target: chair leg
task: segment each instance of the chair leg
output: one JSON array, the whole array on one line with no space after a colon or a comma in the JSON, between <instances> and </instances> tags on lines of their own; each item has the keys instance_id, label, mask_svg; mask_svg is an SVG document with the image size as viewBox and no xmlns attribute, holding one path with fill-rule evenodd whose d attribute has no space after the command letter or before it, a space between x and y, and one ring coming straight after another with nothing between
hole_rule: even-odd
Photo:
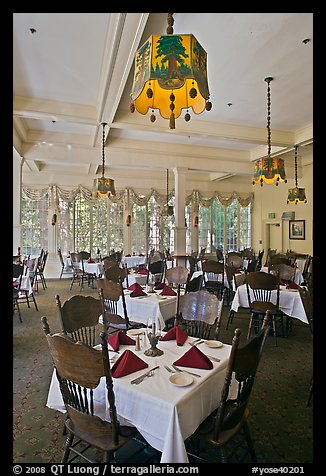
<instances>
[{"instance_id":1,"label":"chair leg","mask_svg":"<svg viewBox=\"0 0 326 476\"><path fill-rule=\"evenodd\" d=\"M231 310L230 310L227 323L226 328L227 331L230 323L231 325L234 317L235 311Z\"/></svg>"},{"instance_id":2,"label":"chair leg","mask_svg":"<svg viewBox=\"0 0 326 476\"><path fill-rule=\"evenodd\" d=\"M74 436L73 434L69 432L67 437L65 447L63 456L62 461L62 463L66 463L68 459L70 451L70 448L73 442Z\"/></svg>"},{"instance_id":3,"label":"chair leg","mask_svg":"<svg viewBox=\"0 0 326 476\"><path fill-rule=\"evenodd\" d=\"M254 317L252 313L250 319L249 324L247 336L247 341L250 337L251 331L253 325L253 321Z\"/></svg>"},{"instance_id":4,"label":"chair leg","mask_svg":"<svg viewBox=\"0 0 326 476\"><path fill-rule=\"evenodd\" d=\"M251 455L252 462L257 462L257 458L254 447L250 432L249 426L247 422L244 425L243 430L244 428L245 437L248 447L250 455Z\"/></svg>"},{"instance_id":5,"label":"chair leg","mask_svg":"<svg viewBox=\"0 0 326 476\"><path fill-rule=\"evenodd\" d=\"M277 341L276 324L276 317L274 316L272 316L272 326L275 343L275 346L278 346Z\"/></svg>"},{"instance_id":6,"label":"chair leg","mask_svg":"<svg viewBox=\"0 0 326 476\"><path fill-rule=\"evenodd\" d=\"M35 299L34 293L33 292L32 297L33 301L36 309L36 311L38 311L38 307Z\"/></svg>"}]
</instances>

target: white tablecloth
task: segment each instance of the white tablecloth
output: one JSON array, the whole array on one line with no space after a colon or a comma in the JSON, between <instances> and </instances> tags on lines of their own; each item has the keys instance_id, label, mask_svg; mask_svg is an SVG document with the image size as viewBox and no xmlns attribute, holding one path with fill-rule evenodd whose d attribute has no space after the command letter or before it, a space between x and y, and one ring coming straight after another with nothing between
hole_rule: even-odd
<instances>
[{"instance_id":1,"label":"white tablecloth","mask_svg":"<svg viewBox=\"0 0 326 476\"><path fill-rule=\"evenodd\" d=\"M122 263L127 265L127 269L128 268L136 267L142 264L145 264L146 258L146 256L132 256L128 257L124 256L122 259Z\"/></svg>"},{"instance_id":2,"label":"white tablecloth","mask_svg":"<svg viewBox=\"0 0 326 476\"><path fill-rule=\"evenodd\" d=\"M200 271L195 271L192 275L191 280L201 275L203 275L203 271L199 270ZM224 273L223 283L226 288L229 288L229 286L226 273ZM215 277L211 278L208 279L215 280ZM204 283L203 281L203 285L204 287Z\"/></svg>"},{"instance_id":3,"label":"white tablecloth","mask_svg":"<svg viewBox=\"0 0 326 476\"><path fill-rule=\"evenodd\" d=\"M301 285L301 284L304 280L301 272L297 267L295 273L294 281L296 284ZM267 266L263 266L261 269L261 273L262 272L268 273L268 268Z\"/></svg>"},{"instance_id":4,"label":"white tablecloth","mask_svg":"<svg viewBox=\"0 0 326 476\"><path fill-rule=\"evenodd\" d=\"M165 327L165 321L175 316L176 312L176 308L177 296L161 296L158 294L162 291L158 291L153 294L149 294L145 297L130 297L130 292L125 291L125 298L128 316L130 320L146 324L149 317L157 317L160 321L162 329ZM121 298L118 303L118 312L123 318L123 306Z\"/></svg>"},{"instance_id":5,"label":"white tablecloth","mask_svg":"<svg viewBox=\"0 0 326 476\"><path fill-rule=\"evenodd\" d=\"M291 317L296 318L307 324L309 323L307 318L303 304L298 290L287 290L281 287L279 304L280 309L287 315ZM246 286L245 284L238 287L237 289L231 305L231 310L237 312L239 307L249 307L248 303L248 299ZM272 296L272 302L276 304L276 292L273 291ZM253 296L251 293L252 298L253 300Z\"/></svg>"},{"instance_id":6,"label":"white tablecloth","mask_svg":"<svg viewBox=\"0 0 326 476\"><path fill-rule=\"evenodd\" d=\"M128 276L128 285L130 286L136 282L142 286L145 286L146 284L147 279L147 275L137 274L139 273L130 273ZM123 287L125 288L129 287L127 285L127 278L125 278L123 282Z\"/></svg>"},{"instance_id":7,"label":"white tablecloth","mask_svg":"<svg viewBox=\"0 0 326 476\"><path fill-rule=\"evenodd\" d=\"M192 385L184 387L175 386L168 380L171 375L164 367L164 363L169 366L190 348L188 341L182 346L177 346L175 341L163 341L157 346L165 352L161 357L146 357L143 352L147 345L139 352L135 352L138 356L149 364L149 368L159 365L153 377L147 378L139 385L131 385L130 381L143 374L144 369L114 380L115 403L121 424L125 424L127 419L130 426L135 426L151 446L162 452L161 463L188 463L184 440L192 434L200 424L218 405L225 377L225 373L231 347L227 345L217 349L207 348L204 343L200 346L201 350L221 359L219 363L213 362L213 370L188 369L203 376L199 378L195 377ZM65 411L56 376L54 371L46 405L54 410ZM105 383L101 378L100 387L94 391L95 402L95 413L108 420L107 401ZM134 351L133 346L120 346L120 353L127 348ZM188 337L189 342L195 340ZM110 357L117 354L110 353Z\"/></svg>"},{"instance_id":8,"label":"white tablecloth","mask_svg":"<svg viewBox=\"0 0 326 476\"><path fill-rule=\"evenodd\" d=\"M21 281L21 285L20 290L24 292L20 294L23 295L25 295L25 291L28 291L28 295L30 295L34 292L33 291L31 283L29 276L25 275L23 275ZM15 282L19 283L20 277L17 277L19 278L12 280Z\"/></svg>"}]
</instances>

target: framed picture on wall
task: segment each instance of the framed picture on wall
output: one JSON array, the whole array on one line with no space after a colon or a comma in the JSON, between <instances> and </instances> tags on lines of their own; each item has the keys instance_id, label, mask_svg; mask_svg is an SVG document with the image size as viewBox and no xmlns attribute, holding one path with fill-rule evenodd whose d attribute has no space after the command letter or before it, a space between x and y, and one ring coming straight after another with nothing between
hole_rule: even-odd
<instances>
[{"instance_id":1,"label":"framed picture on wall","mask_svg":"<svg viewBox=\"0 0 326 476\"><path fill-rule=\"evenodd\" d=\"M289 223L289 239L294 240L305 240L305 220L290 220Z\"/></svg>"}]
</instances>

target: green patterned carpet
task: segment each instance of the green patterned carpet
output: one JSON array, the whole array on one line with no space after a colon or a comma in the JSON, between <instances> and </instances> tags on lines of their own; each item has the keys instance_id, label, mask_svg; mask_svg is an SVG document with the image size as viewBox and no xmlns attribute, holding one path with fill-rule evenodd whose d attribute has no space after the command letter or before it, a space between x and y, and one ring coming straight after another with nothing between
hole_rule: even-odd
<instances>
[{"instance_id":1,"label":"green patterned carpet","mask_svg":"<svg viewBox=\"0 0 326 476\"><path fill-rule=\"evenodd\" d=\"M313 402L310 407L306 406L312 372L312 362L313 346L309 327L298 320L294 319L292 333L289 338L278 338L278 347L274 347L274 337L268 337L258 371L249 407L251 412L250 424L259 463L313 463ZM62 302L80 291L77 283L70 292L70 280L48 280L46 291L41 286L36 296L39 311L37 313L32 303L29 310L26 304L21 304L22 324L15 313L13 319L13 463L60 463L65 438L62 434L64 418L62 414L46 407L47 394L52 373L52 365L41 323L41 316L46 315L52 332L61 331L55 305L55 294L59 294ZM245 339L248 323L248 316L246 312L237 314L229 331L225 330L229 308L225 305L220 337L218 339L230 344L236 326L242 330L242 340ZM129 462L134 463L147 461L152 455L151 451L146 450ZM85 289L81 293L97 296L97 290Z\"/></svg>"}]
</instances>

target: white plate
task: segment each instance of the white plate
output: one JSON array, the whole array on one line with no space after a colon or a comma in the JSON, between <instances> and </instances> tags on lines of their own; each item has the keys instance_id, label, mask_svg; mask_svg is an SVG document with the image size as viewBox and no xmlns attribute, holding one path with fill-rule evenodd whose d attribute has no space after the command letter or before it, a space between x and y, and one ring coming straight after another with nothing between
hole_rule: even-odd
<instances>
[{"instance_id":1,"label":"white plate","mask_svg":"<svg viewBox=\"0 0 326 476\"><path fill-rule=\"evenodd\" d=\"M219 341L211 340L207 340L203 342L205 343L205 345L211 348L218 348L223 346L223 343Z\"/></svg>"},{"instance_id":2,"label":"white plate","mask_svg":"<svg viewBox=\"0 0 326 476\"><path fill-rule=\"evenodd\" d=\"M169 377L170 382L175 385L178 386L183 386L181 387L187 386L192 384L194 379L193 378L191 375L185 373L179 372L177 372Z\"/></svg>"},{"instance_id":3,"label":"white plate","mask_svg":"<svg viewBox=\"0 0 326 476\"><path fill-rule=\"evenodd\" d=\"M145 332L144 331L140 329L131 329L127 331L127 335L131 335L129 336L135 335L133 336L141 335Z\"/></svg>"},{"instance_id":4,"label":"white plate","mask_svg":"<svg viewBox=\"0 0 326 476\"><path fill-rule=\"evenodd\" d=\"M298 292L298 289L286 289L286 291L294 292Z\"/></svg>"}]
</instances>

